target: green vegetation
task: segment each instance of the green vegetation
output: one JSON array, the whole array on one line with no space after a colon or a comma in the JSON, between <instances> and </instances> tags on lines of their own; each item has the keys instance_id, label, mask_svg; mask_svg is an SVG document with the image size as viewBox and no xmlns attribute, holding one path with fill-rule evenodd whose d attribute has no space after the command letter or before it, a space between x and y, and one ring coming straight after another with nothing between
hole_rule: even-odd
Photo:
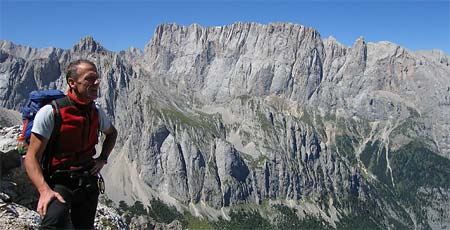
<instances>
[{"instance_id":1,"label":"green vegetation","mask_svg":"<svg viewBox=\"0 0 450 230\"><path fill-rule=\"evenodd\" d=\"M254 170L258 168L263 168L264 166L264 162L265 162L270 159L265 155L261 155L256 159L251 158L250 161L251 162L250 166L252 170ZM247 155L245 154L241 154L245 156Z\"/></svg>"},{"instance_id":2,"label":"green vegetation","mask_svg":"<svg viewBox=\"0 0 450 230\"><path fill-rule=\"evenodd\" d=\"M313 126L314 124L312 120L312 116L305 110L303 110L300 118L299 118L301 122L302 122L310 126Z\"/></svg>"},{"instance_id":3,"label":"green vegetation","mask_svg":"<svg viewBox=\"0 0 450 230\"><path fill-rule=\"evenodd\" d=\"M417 125L417 120L410 118L407 119L393 130L390 135L390 138L394 137L400 134L402 134L408 136L409 136L409 134Z\"/></svg>"},{"instance_id":4,"label":"green vegetation","mask_svg":"<svg viewBox=\"0 0 450 230\"><path fill-rule=\"evenodd\" d=\"M409 226L407 226L404 224L393 218L390 217L388 218L389 224L394 226L393 229L407 230L412 228L413 225Z\"/></svg>"},{"instance_id":5,"label":"green vegetation","mask_svg":"<svg viewBox=\"0 0 450 230\"><path fill-rule=\"evenodd\" d=\"M334 121L332 121L336 127L335 146L331 146L331 149L337 152L342 156L347 159L348 159L352 166L358 166L358 161L356 157L355 151L355 147L359 146L363 142L363 138L369 134L371 129L368 121L363 119L355 120L352 119L348 120L338 118ZM374 146L367 146L363 153L362 159L364 164L368 165L370 161L369 157L371 156L373 151L378 148L378 143Z\"/></svg>"},{"instance_id":6,"label":"green vegetation","mask_svg":"<svg viewBox=\"0 0 450 230\"><path fill-rule=\"evenodd\" d=\"M218 131L216 130L215 123L212 117L214 116L210 115L204 114L203 113L190 116L186 115L189 113L184 113L176 108L172 108L168 107L169 108L158 108L158 112L160 113L160 117L167 117L168 119L173 121L179 124L183 124L194 128L210 132L215 134L218 135Z\"/></svg>"},{"instance_id":7,"label":"green vegetation","mask_svg":"<svg viewBox=\"0 0 450 230\"><path fill-rule=\"evenodd\" d=\"M184 229L199 229L206 230L213 229L213 227L207 220L192 216L188 211L183 214L177 211L176 207L171 207L167 205L161 201L156 199L152 199L149 206L145 209L140 201L136 201L133 206L127 208L127 210L135 216L138 215L147 215L159 223L164 223L168 224L176 220L180 221Z\"/></svg>"},{"instance_id":8,"label":"green vegetation","mask_svg":"<svg viewBox=\"0 0 450 230\"><path fill-rule=\"evenodd\" d=\"M125 201L121 200L119 203L119 211L121 211L121 213L122 213L128 210L129 207Z\"/></svg>"},{"instance_id":9,"label":"green vegetation","mask_svg":"<svg viewBox=\"0 0 450 230\"><path fill-rule=\"evenodd\" d=\"M363 151L360 156L362 162L370 172L377 177L378 182L374 181L376 188L372 191L379 194L393 209L399 219L388 218L389 224L397 229L406 229L414 226L409 213L405 213L405 206L414 213L416 224L424 228L428 228L427 211L423 208L430 205L429 202L434 197L428 197L424 194L420 194L421 188L437 188L450 189L450 160L431 151L427 139L423 140L413 139L410 143L394 151L389 151L389 159L392 172L393 182L391 179L391 173L387 167L387 149L378 141L367 143ZM414 131L415 126L414 122L410 120L403 123L396 131L407 132ZM360 221L354 216L354 222L342 224L341 227L348 228L359 228L363 227L354 224ZM369 217L364 219L371 220Z\"/></svg>"},{"instance_id":10,"label":"green vegetation","mask_svg":"<svg viewBox=\"0 0 450 230\"><path fill-rule=\"evenodd\" d=\"M305 218L301 219L298 217L294 210L284 205L279 204L274 206L275 209L280 212L280 215L274 220L276 224L276 229L331 229L331 227L323 223L323 221L318 218L308 215Z\"/></svg>"},{"instance_id":11,"label":"green vegetation","mask_svg":"<svg viewBox=\"0 0 450 230\"><path fill-rule=\"evenodd\" d=\"M309 127L311 127L314 133L321 137L325 137L326 135L325 126L325 122L326 122L328 118L323 118L315 113L312 115L307 112L308 111L303 111L301 117L293 117L294 120L299 123L307 125Z\"/></svg>"},{"instance_id":12,"label":"green vegetation","mask_svg":"<svg viewBox=\"0 0 450 230\"><path fill-rule=\"evenodd\" d=\"M187 222L183 215L176 210L176 208L168 206L159 200L153 199L150 201L150 205L146 209L140 201L136 201L132 206L128 206L124 201L119 201L119 213L126 213L127 215L126 221L129 222L132 216L149 216L157 222L164 223L168 224L175 220L179 220L185 227L187 224Z\"/></svg>"},{"instance_id":13,"label":"green vegetation","mask_svg":"<svg viewBox=\"0 0 450 230\"><path fill-rule=\"evenodd\" d=\"M427 125L426 125L424 120L422 120L418 119L419 115L414 115L414 116L407 118L390 133L390 138L394 138L399 135L402 135L411 139L420 139L420 142L425 146L435 146L434 140L432 138L428 133L424 130ZM413 110L409 111L412 113L411 111L416 112Z\"/></svg>"},{"instance_id":14,"label":"green vegetation","mask_svg":"<svg viewBox=\"0 0 450 230\"><path fill-rule=\"evenodd\" d=\"M101 202L105 204L105 205L109 207L113 207L114 206L114 202L105 195L103 195L99 197L100 201Z\"/></svg>"},{"instance_id":15,"label":"green vegetation","mask_svg":"<svg viewBox=\"0 0 450 230\"><path fill-rule=\"evenodd\" d=\"M373 160L374 156L378 151L380 142L377 140L371 143L367 143L365 147L360 156L360 160L362 161L366 168L369 168L372 163L373 165Z\"/></svg>"},{"instance_id":16,"label":"green vegetation","mask_svg":"<svg viewBox=\"0 0 450 230\"><path fill-rule=\"evenodd\" d=\"M100 226L104 227L106 229L117 230L119 229L114 223L109 220L105 218L101 218L103 219L100 219ZM30 228L28 229L32 229L34 228Z\"/></svg>"},{"instance_id":17,"label":"green vegetation","mask_svg":"<svg viewBox=\"0 0 450 230\"><path fill-rule=\"evenodd\" d=\"M208 164L207 162L209 172L213 174L214 175L217 170L217 167L213 161L208 161Z\"/></svg>"},{"instance_id":18,"label":"green vegetation","mask_svg":"<svg viewBox=\"0 0 450 230\"><path fill-rule=\"evenodd\" d=\"M362 137L364 137L370 135L371 129L372 129L369 123L369 121L361 118L357 120L351 120L350 122L346 122L347 124L349 123L350 127L349 129L350 133L355 133L358 138L360 138L360 142L362 141Z\"/></svg>"},{"instance_id":19,"label":"green vegetation","mask_svg":"<svg viewBox=\"0 0 450 230\"><path fill-rule=\"evenodd\" d=\"M262 216L256 209L251 209L244 207L240 209L230 211L230 222L222 219L218 221L211 223L215 229L278 229L331 229L331 226L327 225L319 218L309 215L301 219L296 213L295 210L288 207L282 204L278 204L271 207L272 211L277 212L272 224L267 218Z\"/></svg>"},{"instance_id":20,"label":"green vegetation","mask_svg":"<svg viewBox=\"0 0 450 230\"><path fill-rule=\"evenodd\" d=\"M357 162L356 156L355 155L353 146L357 143L357 139L352 136L346 135L342 135L340 136L336 136L335 141L336 139L336 147L339 153L343 156L347 158L351 163L352 164L356 164Z\"/></svg>"},{"instance_id":21,"label":"green vegetation","mask_svg":"<svg viewBox=\"0 0 450 230\"><path fill-rule=\"evenodd\" d=\"M129 212L130 212L136 215L145 215L147 214L147 210L144 208L143 204L139 201L135 201L134 205L128 208Z\"/></svg>"},{"instance_id":22,"label":"green vegetation","mask_svg":"<svg viewBox=\"0 0 450 230\"><path fill-rule=\"evenodd\" d=\"M404 146L398 150L390 154L391 159L390 159L396 184L395 189L397 191L400 198L405 200L412 204L417 200L413 198L417 195L417 191L420 187L445 188L450 188L450 160L438 155L427 148L425 144L417 140L415 140Z\"/></svg>"},{"instance_id":23,"label":"green vegetation","mask_svg":"<svg viewBox=\"0 0 450 230\"><path fill-rule=\"evenodd\" d=\"M230 216L232 220L228 221L221 219L218 221L213 223L215 229L270 229L274 229L274 226L273 226L256 211L249 210L249 211L238 210L236 211L231 211Z\"/></svg>"},{"instance_id":24,"label":"green vegetation","mask_svg":"<svg viewBox=\"0 0 450 230\"><path fill-rule=\"evenodd\" d=\"M148 107L148 113L150 113L146 115L150 117L155 116L159 117L164 120L168 120L180 125L185 126L191 127L197 130L201 130L209 133L213 135L218 136L220 131L216 126L218 118L213 115L208 114L199 112L193 113L184 112L172 106L161 106L153 101L149 98L147 98L146 104Z\"/></svg>"},{"instance_id":25,"label":"green vegetation","mask_svg":"<svg viewBox=\"0 0 450 230\"><path fill-rule=\"evenodd\" d=\"M241 95L236 98L237 99L241 100L241 102L246 102L252 99L252 97L248 95Z\"/></svg>"},{"instance_id":26,"label":"green vegetation","mask_svg":"<svg viewBox=\"0 0 450 230\"><path fill-rule=\"evenodd\" d=\"M403 223L397 221L388 216L387 218L393 220L389 220L389 223L396 226L399 225L394 229L410 229L414 224L409 214L405 211L405 207L401 204L401 200L398 199L396 193L393 188L391 184L387 185L380 181L374 181L370 187L374 197L378 197L382 198L385 202L387 204L391 207L393 212L395 212L398 219L402 221ZM372 203L372 206L379 208L380 207ZM369 200L373 202L377 202L377 200ZM369 210L373 210L373 208L369 208Z\"/></svg>"},{"instance_id":27,"label":"green vegetation","mask_svg":"<svg viewBox=\"0 0 450 230\"><path fill-rule=\"evenodd\" d=\"M376 163L374 160L374 164L370 166L370 170L374 173L373 174L377 176L377 179L388 185L389 184L391 184L391 178L390 173L388 170L388 168L386 158L386 152L385 148L382 148L380 153L376 160Z\"/></svg>"},{"instance_id":28,"label":"green vegetation","mask_svg":"<svg viewBox=\"0 0 450 230\"><path fill-rule=\"evenodd\" d=\"M119 206L118 213L124 217L126 223L130 223L132 217L135 216L147 215L147 212L144 207L140 201L136 201L132 206L128 206L128 204L124 201L123 200L119 202Z\"/></svg>"},{"instance_id":29,"label":"green vegetation","mask_svg":"<svg viewBox=\"0 0 450 230\"><path fill-rule=\"evenodd\" d=\"M170 223L175 220L179 220L184 225L186 225L186 221L181 213L179 213L175 207L170 207L161 201L159 200L153 199L150 201L150 205L148 208L148 215L158 222L167 224Z\"/></svg>"},{"instance_id":30,"label":"green vegetation","mask_svg":"<svg viewBox=\"0 0 450 230\"><path fill-rule=\"evenodd\" d=\"M371 143L367 143L363 151L360 156L361 160L367 169L368 168L377 178L377 179L387 185L392 185L390 177L390 172L388 171L386 157L386 152L385 148L381 145L380 141L377 140Z\"/></svg>"},{"instance_id":31,"label":"green vegetation","mask_svg":"<svg viewBox=\"0 0 450 230\"><path fill-rule=\"evenodd\" d=\"M251 140L252 142L252 138L253 138L251 133L244 130L239 130L239 134L241 137L242 142L243 146L247 145Z\"/></svg>"},{"instance_id":32,"label":"green vegetation","mask_svg":"<svg viewBox=\"0 0 450 230\"><path fill-rule=\"evenodd\" d=\"M407 107L408 110L410 114L410 117L415 118L419 118L420 116L420 115L416 109L409 107Z\"/></svg>"},{"instance_id":33,"label":"green vegetation","mask_svg":"<svg viewBox=\"0 0 450 230\"><path fill-rule=\"evenodd\" d=\"M257 116L258 114L258 119L261 126L261 129L265 130L269 130L273 129L273 126L271 122L265 115L262 111L258 111Z\"/></svg>"},{"instance_id":34,"label":"green vegetation","mask_svg":"<svg viewBox=\"0 0 450 230\"><path fill-rule=\"evenodd\" d=\"M386 229L382 222L382 212L377 205L375 200L361 200L357 197L352 196L347 200L343 201L344 207L347 209L351 210L351 214L347 215L340 219L339 223L337 225L337 229Z\"/></svg>"},{"instance_id":35,"label":"green vegetation","mask_svg":"<svg viewBox=\"0 0 450 230\"><path fill-rule=\"evenodd\" d=\"M382 147L379 141L368 143L361 155L361 161L379 180L374 182L375 189L371 191L375 194L379 192L379 196L389 204L398 217L398 219L388 218L389 224L397 229L406 229L411 228L414 224L409 214L405 211L405 206L414 214L416 224L424 228L428 228L427 211L423 208L429 205L429 201L434 198L421 193L421 188L437 188L450 189L450 160L439 155L430 150L427 144L423 141L415 139L408 144L395 151L390 151L389 155L389 159L392 172L393 184L390 177L390 173L387 169L386 154L386 149ZM362 228L354 223L360 221L355 217L351 217L355 220L340 226L347 228ZM371 220L369 217L364 219ZM352 211L352 213L361 213Z\"/></svg>"},{"instance_id":36,"label":"green vegetation","mask_svg":"<svg viewBox=\"0 0 450 230\"><path fill-rule=\"evenodd\" d=\"M135 202L132 206L128 206L126 202L122 201L120 201L119 204L119 212L121 213L128 212L131 214L136 216L141 215L147 215L147 211L146 210L140 201L135 201Z\"/></svg>"},{"instance_id":37,"label":"green vegetation","mask_svg":"<svg viewBox=\"0 0 450 230\"><path fill-rule=\"evenodd\" d=\"M187 226L182 226L188 229L197 230L212 230L214 229L212 224L206 219L202 219L197 217L192 216L189 212L185 212L184 215L185 218L187 222Z\"/></svg>"},{"instance_id":38,"label":"green vegetation","mask_svg":"<svg viewBox=\"0 0 450 230\"><path fill-rule=\"evenodd\" d=\"M346 216L340 220L340 221L337 225L337 229L384 229L384 227L379 225L381 224L381 223L369 216L365 215L358 214L354 214L352 215Z\"/></svg>"},{"instance_id":39,"label":"green vegetation","mask_svg":"<svg viewBox=\"0 0 450 230\"><path fill-rule=\"evenodd\" d=\"M244 205L234 207L237 209L230 211L230 221L219 218L218 221L212 222L206 219L196 217L192 216L189 212L179 213L174 207L170 207L158 200L152 200L150 205L146 210L140 202L136 202L133 206L129 207L122 201L120 207L125 207L128 212L134 214L127 216L140 215L147 215L159 223L170 223L175 220L180 221L184 229L204 229L208 230L213 229L333 229L333 227L324 222L320 217L306 214L306 216L302 218L297 215L296 211L282 204L259 206L253 206ZM340 219L339 223L337 223L337 229L385 229L383 213L375 200L361 200L357 197L351 197L347 200L343 201L340 207L351 211L351 214ZM409 229L404 223L392 218L388 218L389 224L397 229ZM271 209L270 213L271 218L263 216L258 212L259 207L264 207ZM406 213L406 219L400 217L409 224L411 224ZM426 219L417 218L425 225ZM104 225L112 225L105 220ZM404 213L396 213L402 215ZM420 210L413 209L419 212ZM422 213L419 215L426 215Z\"/></svg>"}]
</instances>

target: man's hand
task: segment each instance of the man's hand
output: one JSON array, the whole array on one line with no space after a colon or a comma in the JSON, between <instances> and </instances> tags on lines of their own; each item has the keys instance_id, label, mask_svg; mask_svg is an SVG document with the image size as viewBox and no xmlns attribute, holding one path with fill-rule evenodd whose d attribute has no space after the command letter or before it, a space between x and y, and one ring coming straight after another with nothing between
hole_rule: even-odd
<instances>
[{"instance_id":1,"label":"man's hand","mask_svg":"<svg viewBox=\"0 0 450 230\"><path fill-rule=\"evenodd\" d=\"M95 161L95 165L93 167L90 171L91 175L97 175L101 170L106 163L106 160L100 159L96 159Z\"/></svg>"},{"instance_id":2,"label":"man's hand","mask_svg":"<svg viewBox=\"0 0 450 230\"><path fill-rule=\"evenodd\" d=\"M44 191L41 192L40 195L37 208L37 212L42 216L44 216L46 215L48 206L51 201L56 198L57 199L62 203L65 203L65 201L62 196L58 193L49 188Z\"/></svg>"},{"instance_id":3,"label":"man's hand","mask_svg":"<svg viewBox=\"0 0 450 230\"><path fill-rule=\"evenodd\" d=\"M109 155L114 147L116 141L117 135L117 131L113 125L111 123L111 125L104 133L106 136L104 141L103 142L102 150L100 155L96 160L95 158L95 163L94 167L90 170L91 175L97 175L107 162L107 159Z\"/></svg>"},{"instance_id":4,"label":"man's hand","mask_svg":"<svg viewBox=\"0 0 450 230\"><path fill-rule=\"evenodd\" d=\"M28 175L40 194L38 203L37 212L42 216L46 216L48 206L51 201L56 198L61 202L65 204L65 201L59 193L57 193L50 188L44 179L43 174L41 168L37 159L40 159L48 142L49 141L39 134L32 133L31 135L30 144L26 155L24 164Z\"/></svg>"}]
</instances>

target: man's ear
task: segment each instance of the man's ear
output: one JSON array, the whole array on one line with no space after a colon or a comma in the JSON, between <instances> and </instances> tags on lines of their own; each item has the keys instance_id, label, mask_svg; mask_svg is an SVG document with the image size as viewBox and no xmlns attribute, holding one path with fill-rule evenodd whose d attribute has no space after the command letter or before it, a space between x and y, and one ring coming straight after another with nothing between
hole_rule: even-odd
<instances>
[{"instance_id":1,"label":"man's ear","mask_svg":"<svg viewBox=\"0 0 450 230\"><path fill-rule=\"evenodd\" d=\"M72 78L68 78L67 81L68 84L70 89L74 88L75 86L75 80Z\"/></svg>"}]
</instances>

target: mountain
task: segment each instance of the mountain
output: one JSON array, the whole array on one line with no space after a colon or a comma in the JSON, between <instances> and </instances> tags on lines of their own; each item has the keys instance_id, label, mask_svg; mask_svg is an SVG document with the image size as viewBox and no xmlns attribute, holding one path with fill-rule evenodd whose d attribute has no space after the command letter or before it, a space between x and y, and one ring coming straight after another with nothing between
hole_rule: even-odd
<instances>
[{"instance_id":1,"label":"mountain","mask_svg":"<svg viewBox=\"0 0 450 230\"><path fill-rule=\"evenodd\" d=\"M185 213L229 226L251 220L280 228L294 228L302 225L311 228L425 228L439 229L450 227L450 119L450 58L441 51L411 51L389 42L371 43L359 38L352 47L346 47L331 37L323 39L315 29L288 23L237 23L221 27L181 26L174 24L159 25L144 51L132 48L118 53L110 52L91 37L84 38L71 49L65 50L54 48L38 49L16 45L8 41L0 41L0 106L17 110L25 103L29 92L36 89L57 88L65 90L64 69L70 61L84 57L96 63L102 79L99 101L119 131L118 143L105 171L108 195L113 201L139 202L151 206L153 198L157 198Z\"/></svg>"}]
</instances>

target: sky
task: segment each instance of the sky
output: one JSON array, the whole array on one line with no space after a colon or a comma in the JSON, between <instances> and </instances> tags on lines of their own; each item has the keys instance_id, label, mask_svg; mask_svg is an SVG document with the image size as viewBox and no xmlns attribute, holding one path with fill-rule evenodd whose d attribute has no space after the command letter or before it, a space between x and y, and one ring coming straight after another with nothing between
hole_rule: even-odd
<instances>
[{"instance_id":1,"label":"sky","mask_svg":"<svg viewBox=\"0 0 450 230\"><path fill-rule=\"evenodd\" d=\"M295 1L283 0L200 0L194 1L168 0L164 1L120 0L0 0L0 40L8 40L16 44L30 46L36 48L54 47L66 49L72 48L82 37L91 36L107 49L117 52L132 47L143 49L152 38L155 28L162 23L175 23L188 26L195 23L204 27L229 25L235 22L256 22L264 24L272 22L289 22L315 28L323 39L333 35L340 43L351 47L361 35L368 42L390 41L410 50L423 50L440 49L450 56L450 0L299 0Z\"/></svg>"}]
</instances>

